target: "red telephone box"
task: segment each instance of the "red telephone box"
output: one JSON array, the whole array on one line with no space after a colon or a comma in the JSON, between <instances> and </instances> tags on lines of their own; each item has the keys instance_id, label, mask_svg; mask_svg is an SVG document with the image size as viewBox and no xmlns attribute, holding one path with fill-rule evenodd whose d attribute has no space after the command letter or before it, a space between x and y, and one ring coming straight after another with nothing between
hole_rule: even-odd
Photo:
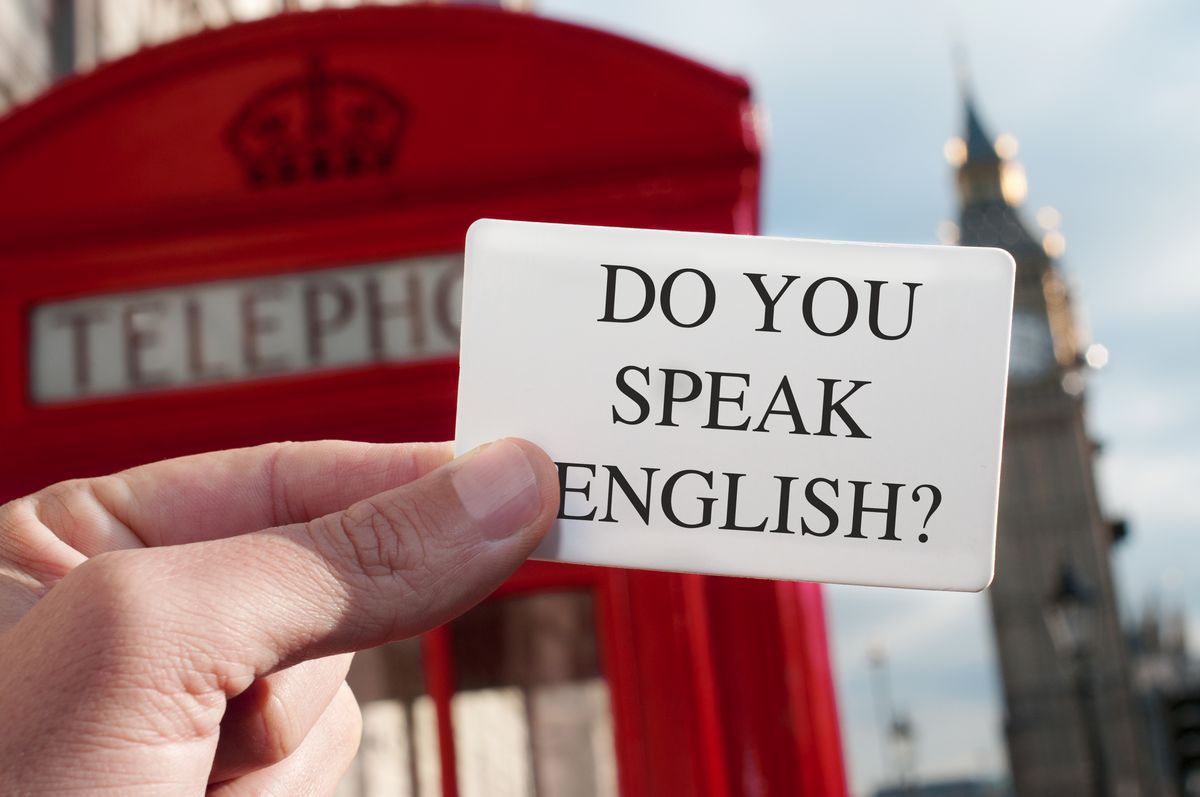
<instances>
[{"instance_id":1,"label":"red telephone box","mask_svg":"<svg viewBox=\"0 0 1200 797\"><path fill-rule=\"evenodd\" d=\"M145 51L65 83L0 123L0 501L59 479L103 472L166 456L273 440L339 437L380 442L453 437L461 247L466 227L481 217L750 233L756 231L760 156L749 89L743 81L627 39L531 16L477 8L410 6L288 14L207 33ZM846 792L818 586L530 563L481 608L422 639L413 677L435 722L434 774L421 775L417 752L409 758L413 777L447 795L466 794L463 719L455 700L499 677L529 687L530 672L597 673L621 795L826 795ZM553 767L555 735L525 727L532 764L525 793L550 794L573 773ZM516 676L510 656L490 675L487 658L528 633L541 634ZM568 595L553 611L519 609L544 595ZM561 620L564 644L546 646L544 632Z\"/></svg>"}]
</instances>

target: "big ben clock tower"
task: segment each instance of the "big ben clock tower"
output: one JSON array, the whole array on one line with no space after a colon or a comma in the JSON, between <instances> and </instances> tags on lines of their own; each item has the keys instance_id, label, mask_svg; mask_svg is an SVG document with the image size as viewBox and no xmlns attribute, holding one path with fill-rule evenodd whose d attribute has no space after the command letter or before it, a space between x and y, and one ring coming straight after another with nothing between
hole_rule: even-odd
<instances>
[{"instance_id":1,"label":"big ben clock tower","mask_svg":"<svg viewBox=\"0 0 1200 797\"><path fill-rule=\"evenodd\" d=\"M965 134L946 143L946 157L955 166L960 207L959 244L1005 248L1017 262L1000 504L996 576L989 593L1006 706L1005 730L1016 795L1023 797L1094 795L1118 797L1157 794L1146 775L1141 722L1133 702L1117 610L1109 557L1115 534L1101 516L1093 470L1094 446L1085 429L1083 354L1066 286L1054 260L1062 252L1062 238L1053 232L1040 241L1023 222L1018 209L1025 195L1025 174L1016 159L1016 141L1011 136L989 137L968 94L965 103Z\"/></svg>"}]
</instances>

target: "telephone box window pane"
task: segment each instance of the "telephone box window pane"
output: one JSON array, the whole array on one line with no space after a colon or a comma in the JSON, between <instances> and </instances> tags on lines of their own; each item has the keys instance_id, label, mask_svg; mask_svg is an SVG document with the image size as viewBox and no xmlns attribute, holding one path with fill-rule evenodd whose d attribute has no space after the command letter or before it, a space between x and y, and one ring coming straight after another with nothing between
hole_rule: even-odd
<instances>
[{"instance_id":1,"label":"telephone box window pane","mask_svg":"<svg viewBox=\"0 0 1200 797\"><path fill-rule=\"evenodd\" d=\"M452 706L460 797L507 795L514 797L608 797L617 793L616 768L609 690L599 668L592 593L585 591L561 591L488 601L449 625L457 691Z\"/></svg>"},{"instance_id":2,"label":"telephone box window pane","mask_svg":"<svg viewBox=\"0 0 1200 797\"><path fill-rule=\"evenodd\" d=\"M348 680L359 702L363 720L362 738L357 756L339 786L337 797L441 797L441 776L435 705L425 691L419 639L412 639L361 652L355 656Z\"/></svg>"},{"instance_id":3,"label":"telephone box window pane","mask_svg":"<svg viewBox=\"0 0 1200 797\"><path fill-rule=\"evenodd\" d=\"M30 396L38 404L241 381L380 363L397 363L453 356L457 353L461 310L462 255L450 254L247 279L218 281L135 292L99 295L37 305L30 310Z\"/></svg>"},{"instance_id":4,"label":"telephone box window pane","mask_svg":"<svg viewBox=\"0 0 1200 797\"><path fill-rule=\"evenodd\" d=\"M532 769L530 760L526 702L523 689L498 687L458 692L451 700L460 797L534 797Z\"/></svg>"}]
</instances>

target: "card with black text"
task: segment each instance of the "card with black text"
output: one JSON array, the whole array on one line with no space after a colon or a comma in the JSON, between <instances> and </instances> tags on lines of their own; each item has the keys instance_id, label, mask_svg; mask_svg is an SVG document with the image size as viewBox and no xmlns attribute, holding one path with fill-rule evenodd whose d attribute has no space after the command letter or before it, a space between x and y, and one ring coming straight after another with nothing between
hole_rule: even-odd
<instances>
[{"instance_id":1,"label":"card with black text","mask_svg":"<svg viewBox=\"0 0 1200 797\"><path fill-rule=\"evenodd\" d=\"M873 585L978 591L992 578L1014 271L1013 258L997 249L865 244L483 220L470 227L466 249L456 445L459 453L501 436L522 436L542 446L558 464L562 502L558 521L536 554L539 558L623 567Z\"/></svg>"}]
</instances>

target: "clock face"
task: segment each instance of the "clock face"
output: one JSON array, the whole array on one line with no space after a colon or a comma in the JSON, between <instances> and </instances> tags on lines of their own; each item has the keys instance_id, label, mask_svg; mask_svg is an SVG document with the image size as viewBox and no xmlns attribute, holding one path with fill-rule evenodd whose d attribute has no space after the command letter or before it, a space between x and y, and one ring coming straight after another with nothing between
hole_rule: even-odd
<instances>
[{"instance_id":1,"label":"clock face","mask_svg":"<svg viewBox=\"0 0 1200 797\"><path fill-rule=\"evenodd\" d=\"M1053 370L1055 363L1053 345L1047 321L1041 314L1033 311L1017 309L1014 313L1012 324L1012 332L1009 369L1011 382L1024 383L1034 381Z\"/></svg>"}]
</instances>

